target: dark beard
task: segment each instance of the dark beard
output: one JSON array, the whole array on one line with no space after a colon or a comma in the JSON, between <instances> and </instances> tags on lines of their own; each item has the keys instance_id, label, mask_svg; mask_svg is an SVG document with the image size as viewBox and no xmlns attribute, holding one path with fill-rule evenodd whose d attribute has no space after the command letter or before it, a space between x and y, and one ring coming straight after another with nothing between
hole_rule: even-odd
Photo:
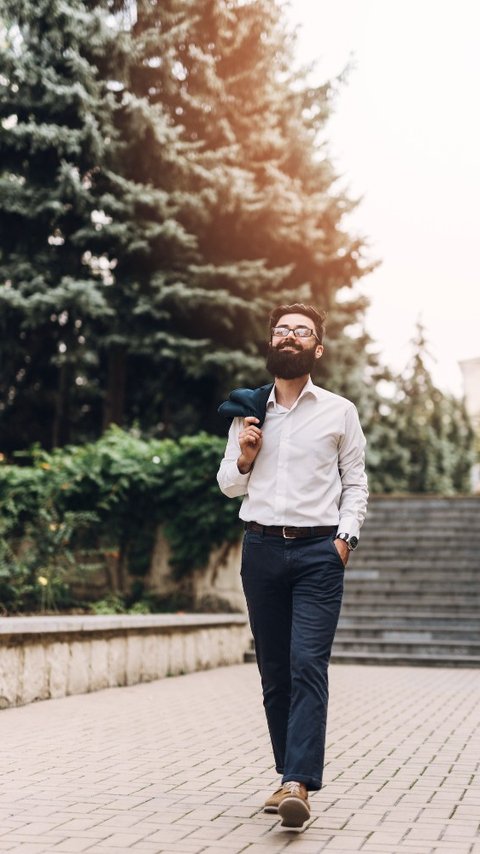
<instances>
[{"instance_id":1,"label":"dark beard","mask_svg":"<svg viewBox=\"0 0 480 854\"><path fill-rule=\"evenodd\" d=\"M266 368L272 376L284 379L294 379L311 373L315 362L315 347L299 350L295 352L277 348L270 345L267 355L266 364Z\"/></svg>"}]
</instances>

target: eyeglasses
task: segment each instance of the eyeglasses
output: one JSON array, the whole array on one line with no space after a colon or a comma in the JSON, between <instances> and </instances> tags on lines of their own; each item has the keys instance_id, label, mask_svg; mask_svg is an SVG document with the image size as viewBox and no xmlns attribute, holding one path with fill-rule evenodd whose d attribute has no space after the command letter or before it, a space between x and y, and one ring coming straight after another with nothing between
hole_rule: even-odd
<instances>
[{"instance_id":1,"label":"eyeglasses","mask_svg":"<svg viewBox=\"0 0 480 854\"><path fill-rule=\"evenodd\" d=\"M290 328L286 326L279 326L272 328L272 335L277 337L286 338L293 331L294 336L300 338L308 338L312 336L317 337L314 331L307 327L301 326L294 328Z\"/></svg>"}]
</instances>

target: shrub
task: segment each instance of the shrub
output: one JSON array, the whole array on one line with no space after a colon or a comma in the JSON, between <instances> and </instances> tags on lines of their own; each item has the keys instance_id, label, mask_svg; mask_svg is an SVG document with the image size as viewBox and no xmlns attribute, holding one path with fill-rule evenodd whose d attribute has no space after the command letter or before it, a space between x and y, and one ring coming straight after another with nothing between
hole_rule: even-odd
<instances>
[{"instance_id":1,"label":"shrub","mask_svg":"<svg viewBox=\"0 0 480 854\"><path fill-rule=\"evenodd\" d=\"M99 564L91 561L92 554L114 566L112 594L121 594L127 591L127 573L142 577L149 568L156 529L161 523L170 546L172 571L178 579L207 563L212 548L226 542L234 542L240 535L237 501L225 501L218 488L215 475L224 449L224 440L203 433L178 440L147 440L113 426L96 442L77 447L71 446L48 453L36 448L31 451L30 465L3 465L0 469L0 509L4 525L0 532L0 600L7 609L19 610L28 602L46 607L55 607L68 599L68 571L75 563L83 573Z\"/></svg>"}]
</instances>

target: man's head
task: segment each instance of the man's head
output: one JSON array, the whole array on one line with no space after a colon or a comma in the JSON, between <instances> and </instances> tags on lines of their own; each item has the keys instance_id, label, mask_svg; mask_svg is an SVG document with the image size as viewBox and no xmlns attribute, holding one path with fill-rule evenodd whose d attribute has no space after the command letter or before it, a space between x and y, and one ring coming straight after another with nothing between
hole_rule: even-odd
<instances>
[{"instance_id":1,"label":"man's head","mask_svg":"<svg viewBox=\"0 0 480 854\"><path fill-rule=\"evenodd\" d=\"M310 374L316 360L320 358L323 352L323 345L324 323L326 316L325 312L319 312L314 307L301 304L280 305L272 311L270 318L270 341L266 365L268 370L273 376L285 379L292 379Z\"/></svg>"}]
</instances>

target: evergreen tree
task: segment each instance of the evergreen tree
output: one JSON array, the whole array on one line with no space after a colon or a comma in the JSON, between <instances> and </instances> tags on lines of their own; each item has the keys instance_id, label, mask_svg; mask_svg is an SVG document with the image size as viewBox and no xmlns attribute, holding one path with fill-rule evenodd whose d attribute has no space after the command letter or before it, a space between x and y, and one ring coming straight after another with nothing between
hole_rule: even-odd
<instances>
[{"instance_id":1,"label":"evergreen tree","mask_svg":"<svg viewBox=\"0 0 480 854\"><path fill-rule=\"evenodd\" d=\"M361 244L346 233L341 223L352 202L334 188L336 178L326 151L325 132L334 87L309 87L305 74L293 72L293 44L274 0L245 3L222 0L139 0L136 22L107 14L118 10L109 1L5 0L6 62L0 85L1 140L0 263L3 336L0 345L4 407L2 424L7 447L28 444L34 437L47 445L97 434L109 422L138 423L151 433L194 431L200 427L224 430L214 415L218 402L231 386L264 381L264 323L271 305L283 299L306 299L332 310L338 289L351 286L366 270ZM362 316L363 302L350 301L331 313L332 358L325 358L322 380L327 385L348 372L354 354L342 338L344 325Z\"/></svg>"},{"instance_id":2,"label":"evergreen tree","mask_svg":"<svg viewBox=\"0 0 480 854\"><path fill-rule=\"evenodd\" d=\"M0 113L2 117L0 193L0 270L3 332L0 348L4 405L2 422L4 445L21 446L36 438L46 445L56 445L80 436L99 432L101 407L104 426L123 417L128 351L138 349L143 337L142 323L135 322L150 287L152 269L167 272L194 259L194 240L174 218L186 168L185 147L160 108L127 91L133 60L130 37L108 13L116 10L111 3L89 5L81 0L5 2L6 60L0 84ZM162 175L162 183L152 184L149 175Z\"/></svg>"},{"instance_id":3,"label":"evergreen tree","mask_svg":"<svg viewBox=\"0 0 480 854\"><path fill-rule=\"evenodd\" d=\"M472 427L463 402L451 395L444 393L435 386L427 366L428 358L427 344L423 327L419 323L413 343L414 351L410 366L403 377L398 378L395 396L391 400L387 417L394 429L391 435L394 441L381 449L381 468L377 476L376 486L385 492L438 493L446 495L470 490L470 471L474 460Z\"/></svg>"},{"instance_id":4,"label":"evergreen tree","mask_svg":"<svg viewBox=\"0 0 480 854\"><path fill-rule=\"evenodd\" d=\"M2 326L0 349L2 408L2 438L4 446L20 447L36 439L47 445L60 443L68 438L68 423L80 419L76 378L96 356L85 347L84 327L88 320L111 315L101 280L94 276L84 256L85 247L78 239L79 231L91 218L96 207L92 191L92 174L104 152L106 131L103 89L80 47L89 43L91 53L102 52L113 42L97 12L88 13L82 3L41 0L37 2L3 0L4 51L0 89L0 283L0 314Z\"/></svg>"},{"instance_id":5,"label":"evergreen tree","mask_svg":"<svg viewBox=\"0 0 480 854\"><path fill-rule=\"evenodd\" d=\"M305 73L292 72L294 41L285 28L281 11L273 0L244 3L221 0L171 0L162 4L141 0L133 37L143 61L136 65L134 85L137 94L144 93L150 103L161 103L185 141L195 146L196 194L194 207L187 205L178 217L197 240L198 260L173 282L162 279L154 307L152 336L144 338L147 360L162 366L164 381L160 385L156 371L157 392L165 395L167 411L175 394L174 422L183 429L223 429L213 415L219 400L234 385L264 382L265 321L272 305L286 299L311 301L327 309L334 308L337 289L350 286L368 269L361 257L362 245L345 232L342 219L353 203L334 188L336 177L326 151L325 132L334 86L310 87ZM333 312L333 329L356 320L363 312L364 302L354 301ZM338 348L334 367L326 360L322 378L327 385L331 371L341 373L346 347Z\"/></svg>"}]
</instances>

